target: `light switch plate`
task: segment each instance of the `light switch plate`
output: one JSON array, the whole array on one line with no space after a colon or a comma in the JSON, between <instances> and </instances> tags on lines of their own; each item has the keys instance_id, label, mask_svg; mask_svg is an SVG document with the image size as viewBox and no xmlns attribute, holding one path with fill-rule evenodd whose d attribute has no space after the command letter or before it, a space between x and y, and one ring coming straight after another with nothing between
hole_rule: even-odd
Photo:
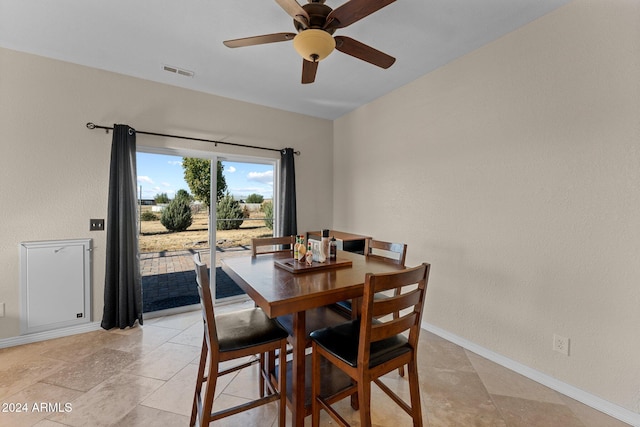
<instances>
[{"instance_id":1,"label":"light switch plate","mask_svg":"<svg viewBox=\"0 0 640 427\"><path fill-rule=\"evenodd\" d=\"M90 231L103 231L104 229L104 219L90 219Z\"/></svg>"}]
</instances>

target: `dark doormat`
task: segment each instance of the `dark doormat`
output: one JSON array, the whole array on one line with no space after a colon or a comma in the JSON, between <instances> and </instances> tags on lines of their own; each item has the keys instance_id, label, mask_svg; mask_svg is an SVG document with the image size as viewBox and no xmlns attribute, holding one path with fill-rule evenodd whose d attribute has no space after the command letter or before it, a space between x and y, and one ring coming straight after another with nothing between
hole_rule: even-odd
<instances>
[{"instance_id":1,"label":"dark doormat","mask_svg":"<svg viewBox=\"0 0 640 427\"><path fill-rule=\"evenodd\" d=\"M195 277L195 271L179 272L144 276L142 277L143 299L143 311L144 313L200 303ZM224 298L244 294L244 292L220 267L216 267L216 299Z\"/></svg>"}]
</instances>

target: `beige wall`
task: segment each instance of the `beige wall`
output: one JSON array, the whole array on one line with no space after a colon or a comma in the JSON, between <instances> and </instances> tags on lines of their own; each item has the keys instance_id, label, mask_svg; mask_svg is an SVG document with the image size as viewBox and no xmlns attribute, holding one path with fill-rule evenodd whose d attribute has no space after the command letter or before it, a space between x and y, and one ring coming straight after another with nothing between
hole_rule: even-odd
<instances>
[{"instance_id":1,"label":"beige wall","mask_svg":"<svg viewBox=\"0 0 640 427\"><path fill-rule=\"evenodd\" d=\"M432 269L425 321L460 337L632 411L640 412L640 119L640 1L577 1L556 11L334 122L334 227L408 243L408 265L431 261ZM571 338L570 357L552 351L553 333Z\"/></svg>"},{"instance_id":2,"label":"beige wall","mask_svg":"<svg viewBox=\"0 0 640 427\"><path fill-rule=\"evenodd\" d=\"M23 241L93 237L93 321L100 321L102 316L105 252L105 232L88 232L89 218L106 218L111 134L85 128L87 122L110 126L115 123L126 123L140 130L208 138L275 148L293 147L302 153L296 160L298 195L298 224L300 230L317 229L332 224L332 122L222 98L4 49L0 49L0 197L3 214L0 223L0 302L6 303L6 316L0 319L0 339L19 335L19 243ZM137 146L145 145L203 150L214 150L212 144L138 135ZM280 156L276 153L236 148L235 153L257 156Z\"/></svg>"}]
</instances>

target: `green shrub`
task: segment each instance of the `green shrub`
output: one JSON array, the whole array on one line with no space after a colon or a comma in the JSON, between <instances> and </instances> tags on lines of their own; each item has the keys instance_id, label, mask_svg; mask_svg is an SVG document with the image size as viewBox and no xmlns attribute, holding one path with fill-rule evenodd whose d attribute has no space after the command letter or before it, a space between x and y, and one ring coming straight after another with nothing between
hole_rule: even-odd
<instances>
[{"instance_id":1,"label":"green shrub","mask_svg":"<svg viewBox=\"0 0 640 427\"><path fill-rule=\"evenodd\" d=\"M193 198L192 197L186 190L182 189L181 189L177 191L174 197L175 199L180 198L185 198L190 202L191 202Z\"/></svg>"},{"instance_id":2,"label":"green shrub","mask_svg":"<svg viewBox=\"0 0 640 427\"><path fill-rule=\"evenodd\" d=\"M255 193L250 195L246 198L246 203L261 203L264 201L264 197L261 195Z\"/></svg>"},{"instance_id":3,"label":"green shrub","mask_svg":"<svg viewBox=\"0 0 640 427\"><path fill-rule=\"evenodd\" d=\"M192 215L189 202L186 198L176 198L170 202L168 206L162 211L161 220L162 225L168 230L174 232L178 232L185 231L192 223Z\"/></svg>"},{"instance_id":4,"label":"green shrub","mask_svg":"<svg viewBox=\"0 0 640 427\"><path fill-rule=\"evenodd\" d=\"M217 219L217 230L226 230L237 229L243 224L244 214L238 202L234 200L230 194L227 194L219 200L216 207Z\"/></svg>"},{"instance_id":5,"label":"green shrub","mask_svg":"<svg viewBox=\"0 0 640 427\"><path fill-rule=\"evenodd\" d=\"M261 209L265 214L265 220L264 220L266 227L270 229L271 230L273 230L273 203L270 201L266 202L264 202L261 207Z\"/></svg>"},{"instance_id":6,"label":"green shrub","mask_svg":"<svg viewBox=\"0 0 640 427\"><path fill-rule=\"evenodd\" d=\"M146 211L141 213L140 220L143 221L155 221L159 219L158 215L151 211Z\"/></svg>"},{"instance_id":7,"label":"green shrub","mask_svg":"<svg viewBox=\"0 0 640 427\"><path fill-rule=\"evenodd\" d=\"M158 193L154 198L156 204L162 204L169 203L169 199L167 193Z\"/></svg>"}]
</instances>

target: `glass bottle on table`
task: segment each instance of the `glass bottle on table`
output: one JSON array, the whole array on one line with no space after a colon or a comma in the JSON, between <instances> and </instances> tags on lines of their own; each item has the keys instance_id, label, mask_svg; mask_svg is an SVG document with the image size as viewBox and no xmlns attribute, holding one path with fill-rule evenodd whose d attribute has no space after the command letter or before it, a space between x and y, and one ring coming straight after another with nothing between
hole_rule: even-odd
<instances>
[{"instance_id":1,"label":"glass bottle on table","mask_svg":"<svg viewBox=\"0 0 640 427\"><path fill-rule=\"evenodd\" d=\"M300 243L298 249L298 254L297 261L301 262L305 262L305 258L306 250L304 242L304 236L300 235L299 237L300 239Z\"/></svg>"},{"instance_id":2,"label":"glass bottle on table","mask_svg":"<svg viewBox=\"0 0 640 427\"><path fill-rule=\"evenodd\" d=\"M310 266L312 265L313 261L313 254L311 246L311 242L309 240L305 256L306 264Z\"/></svg>"},{"instance_id":3,"label":"glass bottle on table","mask_svg":"<svg viewBox=\"0 0 640 427\"><path fill-rule=\"evenodd\" d=\"M335 261L337 258L337 243L336 239L332 235L329 246L329 259Z\"/></svg>"},{"instance_id":4,"label":"glass bottle on table","mask_svg":"<svg viewBox=\"0 0 640 427\"><path fill-rule=\"evenodd\" d=\"M327 261L330 257L330 250L329 229L323 229L322 231L321 238L320 253L318 254L318 258L319 262L323 263Z\"/></svg>"}]
</instances>

